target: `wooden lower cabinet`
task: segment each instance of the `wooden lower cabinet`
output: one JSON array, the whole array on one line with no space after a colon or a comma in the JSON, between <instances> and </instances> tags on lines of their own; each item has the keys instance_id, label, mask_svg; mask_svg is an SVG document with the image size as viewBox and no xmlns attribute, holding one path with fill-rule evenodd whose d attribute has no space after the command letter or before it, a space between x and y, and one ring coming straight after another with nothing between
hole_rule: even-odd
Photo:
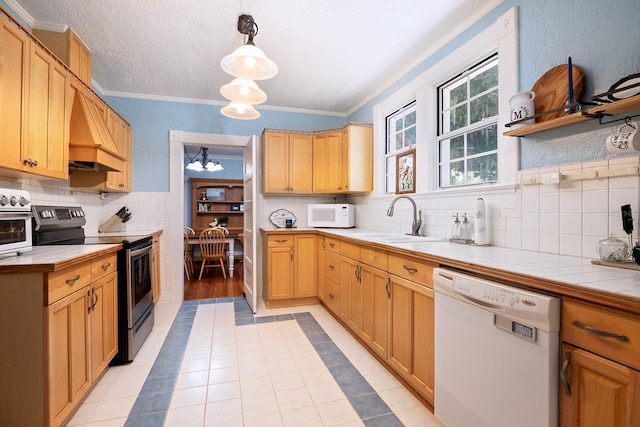
<instances>
[{"instance_id":1,"label":"wooden lower cabinet","mask_svg":"<svg viewBox=\"0 0 640 427\"><path fill-rule=\"evenodd\" d=\"M425 286L392 275L390 282L391 303L390 318L390 333L389 364L399 373L422 395L432 402L434 398L434 291Z\"/></svg>"},{"instance_id":2,"label":"wooden lower cabinet","mask_svg":"<svg viewBox=\"0 0 640 427\"><path fill-rule=\"evenodd\" d=\"M270 234L266 236L266 247L264 251L267 261L264 265L265 269L264 273L267 299L266 306L306 304L317 302L318 287L317 282L317 244L315 234L293 234Z\"/></svg>"},{"instance_id":3,"label":"wooden lower cabinet","mask_svg":"<svg viewBox=\"0 0 640 427\"><path fill-rule=\"evenodd\" d=\"M6 273L0 275L0 346L0 411L0 426L57 426L64 425L105 371L117 350L117 267L115 250L52 272L26 273Z\"/></svg>"},{"instance_id":4,"label":"wooden lower cabinet","mask_svg":"<svg viewBox=\"0 0 640 427\"><path fill-rule=\"evenodd\" d=\"M387 272L370 266L364 265L361 272L362 284L362 312L361 337L369 346L373 351L386 360L388 347L390 299L390 285L391 281Z\"/></svg>"},{"instance_id":5,"label":"wooden lower cabinet","mask_svg":"<svg viewBox=\"0 0 640 427\"><path fill-rule=\"evenodd\" d=\"M621 364L568 344L562 344L562 354L565 367L567 386L560 390L561 398L561 427L630 427L640 425L640 372Z\"/></svg>"},{"instance_id":6,"label":"wooden lower cabinet","mask_svg":"<svg viewBox=\"0 0 640 427\"><path fill-rule=\"evenodd\" d=\"M358 334L360 332L362 323L362 294L361 267L359 262L346 256L342 256L340 264L341 307L340 314L343 321Z\"/></svg>"},{"instance_id":7,"label":"wooden lower cabinet","mask_svg":"<svg viewBox=\"0 0 640 427\"><path fill-rule=\"evenodd\" d=\"M47 393L49 406L48 425L54 426L59 425L71 414L76 405L87 393L91 385L90 348L89 299L90 287L87 286L60 300L46 308L47 315L48 345L49 350L48 359L48 383L49 387Z\"/></svg>"}]
</instances>

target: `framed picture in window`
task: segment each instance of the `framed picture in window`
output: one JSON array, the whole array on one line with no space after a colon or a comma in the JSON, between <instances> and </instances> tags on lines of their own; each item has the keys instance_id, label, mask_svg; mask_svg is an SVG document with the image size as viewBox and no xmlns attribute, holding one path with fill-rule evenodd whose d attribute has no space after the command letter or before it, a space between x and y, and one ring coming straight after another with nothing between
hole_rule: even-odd
<instances>
[{"instance_id":1,"label":"framed picture in window","mask_svg":"<svg viewBox=\"0 0 640 427\"><path fill-rule=\"evenodd\" d=\"M411 193L415 193L415 148L400 155L396 156L396 169L397 173L396 186L396 194Z\"/></svg>"}]
</instances>

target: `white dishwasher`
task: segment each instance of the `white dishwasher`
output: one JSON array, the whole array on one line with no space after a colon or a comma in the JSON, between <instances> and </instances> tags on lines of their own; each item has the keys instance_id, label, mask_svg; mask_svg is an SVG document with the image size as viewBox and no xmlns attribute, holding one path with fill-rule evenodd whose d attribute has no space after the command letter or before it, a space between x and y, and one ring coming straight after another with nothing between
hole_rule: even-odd
<instances>
[{"instance_id":1,"label":"white dishwasher","mask_svg":"<svg viewBox=\"0 0 640 427\"><path fill-rule=\"evenodd\" d=\"M558 401L560 302L558 297L536 293L450 270L436 268L433 273L435 296L435 376L434 403L435 415L448 427L556 427L558 423Z\"/></svg>"}]
</instances>

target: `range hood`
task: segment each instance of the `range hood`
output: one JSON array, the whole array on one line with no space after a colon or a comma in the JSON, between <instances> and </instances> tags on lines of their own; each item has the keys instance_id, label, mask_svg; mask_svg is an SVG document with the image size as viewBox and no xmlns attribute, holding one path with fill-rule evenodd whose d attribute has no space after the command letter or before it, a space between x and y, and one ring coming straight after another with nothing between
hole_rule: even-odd
<instances>
[{"instance_id":1,"label":"range hood","mask_svg":"<svg viewBox=\"0 0 640 427\"><path fill-rule=\"evenodd\" d=\"M114 171L119 172L124 171L125 160L107 125L105 118L96 105L80 90L76 90L70 118L69 159L69 168L78 170L91 171Z\"/></svg>"}]
</instances>

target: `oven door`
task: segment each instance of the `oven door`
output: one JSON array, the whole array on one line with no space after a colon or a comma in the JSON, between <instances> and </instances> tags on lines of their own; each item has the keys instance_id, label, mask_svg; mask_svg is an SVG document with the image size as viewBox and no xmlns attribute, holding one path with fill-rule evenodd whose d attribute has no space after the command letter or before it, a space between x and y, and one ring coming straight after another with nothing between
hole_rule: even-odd
<instances>
[{"instance_id":1,"label":"oven door","mask_svg":"<svg viewBox=\"0 0 640 427\"><path fill-rule=\"evenodd\" d=\"M152 263L152 247L150 243L148 246L138 249L128 249L128 263L127 288L129 308L128 313L128 325L129 329L133 328L152 304L152 276L153 272Z\"/></svg>"},{"instance_id":2,"label":"oven door","mask_svg":"<svg viewBox=\"0 0 640 427\"><path fill-rule=\"evenodd\" d=\"M31 214L20 214L10 213L10 214L0 214L0 255L14 253L20 254L32 249L32 226L31 224L32 218Z\"/></svg>"}]
</instances>

